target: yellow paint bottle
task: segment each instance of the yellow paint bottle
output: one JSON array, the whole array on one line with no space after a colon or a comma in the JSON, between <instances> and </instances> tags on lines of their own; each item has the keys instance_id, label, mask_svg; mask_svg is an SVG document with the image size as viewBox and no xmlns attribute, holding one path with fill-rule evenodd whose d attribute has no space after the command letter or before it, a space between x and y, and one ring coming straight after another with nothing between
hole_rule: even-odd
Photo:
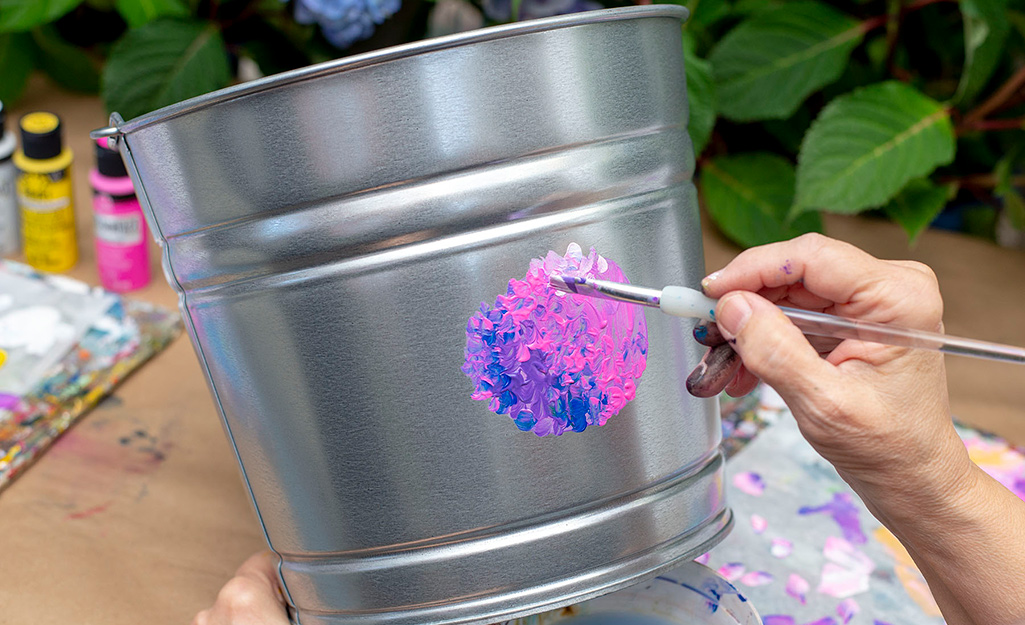
<instances>
[{"instance_id":1,"label":"yellow paint bottle","mask_svg":"<svg viewBox=\"0 0 1025 625\"><path fill-rule=\"evenodd\" d=\"M18 202L21 208L23 247L27 262L40 271L59 272L72 268L77 261L77 246L71 173L72 153L62 143L60 119L55 115L47 112L36 112L24 115L20 120L21 148L14 154L14 162L20 171L17 183Z\"/></svg>"}]
</instances>

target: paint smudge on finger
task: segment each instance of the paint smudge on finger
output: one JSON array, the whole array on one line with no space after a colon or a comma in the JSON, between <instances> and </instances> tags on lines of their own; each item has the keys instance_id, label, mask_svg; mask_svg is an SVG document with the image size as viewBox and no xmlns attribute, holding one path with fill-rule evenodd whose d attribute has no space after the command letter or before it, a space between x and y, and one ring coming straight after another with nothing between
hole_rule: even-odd
<instances>
[{"instance_id":1,"label":"paint smudge on finger","mask_svg":"<svg viewBox=\"0 0 1025 625\"><path fill-rule=\"evenodd\" d=\"M750 472L745 472L737 474L733 478L733 483L738 489L747 494L753 496L761 496L765 489L765 484L762 478L758 473Z\"/></svg>"},{"instance_id":2,"label":"paint smudge on finger","mask_svg":"<svg viewBox=\"0 0 1025 625\"><path fill-rule=\"evenodd\" d=\"M497 297L493 308L485 303L467 320L465 358L462 370L474 383L473 399L486 402L493 413L508 415L520 430L531 431L538 436L559 435L568 430L579 432L592 425L603 425L635 397L637 382L645 369L648 343L644 314L637 305L561 292L549 286L550 275L596 278L629 283L623 271L613 262L599 255L593 248L586 257L579 246L571 243L564 257L552 251L545 258L532 260L523 280L509 280L506 293Z\"/></svg>"}]
</instances>

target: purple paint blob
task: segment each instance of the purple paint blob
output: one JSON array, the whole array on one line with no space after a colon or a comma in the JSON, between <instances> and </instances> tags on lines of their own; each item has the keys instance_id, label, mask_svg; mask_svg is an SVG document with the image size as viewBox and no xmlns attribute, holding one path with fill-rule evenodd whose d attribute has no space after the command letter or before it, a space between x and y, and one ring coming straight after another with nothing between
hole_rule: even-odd
<instances>
[{"instance_id":1,"label":"purple paint blob","mask_svg":"<svg viewBox=\"0 0 1025 625\"><path fill-rule=\"evenodd\" d=\"M741 563L737 562L731 562L720 567L717 572L720 575L728 581L732 582L738 580L743 574L745 570L745 566Z\"/></svg>"},{"instance_id":2,"label":"purple paint blob","mask_svg":"<svg viewBox=\"0 0 1025 625\"><path fill-rule=\"evenodd\" d=\"M763 618L763 625L796 625L796 622L792 616L784 615L768 615Z\"/></svg>"},{"instance_id":3,"label":"purple paint blob","mask_svg":"<svg viewBox=\"0 0 1025 625\"><path fill-rule=\"evenodd\" d=\"M846 598L839 603L837 607L837 615L842 619L842 623L846 624L850 622L856 614L860 613L860 608L856 601L852 598Z\"/></svg>"},{"instance_id":4,"label":"purple paint blob","mask_svg":"<svg viewBox=\"0 0 1025 625\"><path fill-rule=\"evenodd\" d=\"M787 259L784 264L779 269L786 275L792 275L793 272L791 263L789 259Z\"/></svg>"},{"instance_id":5,"label":"purple paint blob","mask_svg":"<svg viewBox=\"0 0 1025 625\"><path fill-rule=\"evenodd\" d=\"M739 581L743 584L750 587L756 587L766 585L770 583L774 580L774 576L768 572L760 571L751 571L742 576Z\"/></svg>"},{"instance_id":6,"label":"purple paint blob","mask_svg":"<svg viewBox=\"0 0 1025 625\"><path fill-rule=\"evenodd\" d=\"M836 621L831 617L824 617L815 621L807 623L806 625L836 625Z\"/></svg>"},{"instance_id":7,"label":"purple paint blob","mask_svg":"<svg viewBox=\"0 0 1025 625\"><path fill-rule=\"evenodd\" d=\"M752 472L745 472L737 474L733 478L733 484L744 493L754 496L761 496L765 489L765 482L759 474Z\"/></svg>"},{"instance_id":8,"label":"purple paint blob","mask_svg":"<svg viewBox=\"0 0 1025 625\"><path fill-rule=\"evenodd\" d=\"M841 529L844 539L853 544L865 544L867 539L860 525L858 508L856 507L850 494L846 492L834 493L833 499L829 503L814 507L806 506L799 509L798 514L805 515L819 513L828 513Z\"/></svg>"},{"instance_id":9,"label":"purple paint blob","mask_svg":"<svg viewBox=\"0 0 1025 625\"><path fill-rule=\"evenodd\" d=\"M465 362L461 369L474 383L473 399L487 402L492 413L509 415L520 430L534 432L537 436L560 435L567 430L580 431L591 425L601 426L635 397L636 383L645 369L648 344L645 317L639 307L624 303L559 292L548 284L552 274L629 282L617 264L602 257L592 248L586 257L579 246L571 242L564 257L550 251L544 259L533 259L523 280L510 279L506 294L498 296L492 308L485 303L467 320Z\"/></svg>"},{"instance_id":10,"label":"purple paint blob","mask_svg":"<svg viewBox=\"0 0 1025 625\"><path fill-rule=\"evenodd\" d=\"M788 595L798 600L804 606L807 600L806 597L810 589L810 583L799 575L791 573L785 586L785 590Z\"/></svg>"}]
</instances>

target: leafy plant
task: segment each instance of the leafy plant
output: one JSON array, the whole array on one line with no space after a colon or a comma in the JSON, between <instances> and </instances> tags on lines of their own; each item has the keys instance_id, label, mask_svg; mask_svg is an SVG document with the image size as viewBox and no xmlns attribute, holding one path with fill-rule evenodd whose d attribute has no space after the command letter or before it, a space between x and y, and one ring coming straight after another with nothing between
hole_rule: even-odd
<instances>
[{"instance_id":1,"label":"leafy plant","mask_svg":"<svg viewBox=\"0 0 1025 625\"><path fill-rule=\"evenodd\" d=\"M354 53L424 37L427 5L417 0L407 2L408 10L394 16L400 0L157 0L0 0L0 99L9 103L19 98L33 69L39 69L68 90L101 94L108 109L129 119L169 104L227 86L235 79L240 64L251 63L266 75Z\"/></svg>"},{"instance_id":2,"label":"leafy plant","mask_svg":"<svg viewBox=\"0 0 1025 625\"><path fill-rule=\"evenodd\" d=\"M947 206L965 207L963 228L992 236L997 214L1017 229L1025 226L1025 0L670 0L687 6L692 13L683 30L691 135L698 158L698 184L708 213L728 237L744 246L754 245L822 229L822 213L874 213L901 224L912 242ZM107 106L128 118L230 84L246 66L268 75L341 56L484 25L645 1L627 0L0 0L0 101L17 100L34 68L68 89L101 93Z\"/></svg>"},{"instance_id":3,"label":"leafy plant","mask_svg":"<svg viewBox=\"0 0 1025 625\"><path fill-rule=\"evenodd\" d=\"M950 201L1004 211L1016 228L1025 227L1022 166L1025 149L1025 3L1021 0L872 0L779 2L772 0L688 0L692 16L684 28L684 48L692 56L685 69L698 75L688 78L692 139L699 157L699 184L708 213L728 238L746 247L822 229L822 212L850 214L872 211L889 217L905 229L912 243Z\"/></svg>"}]
</instances>

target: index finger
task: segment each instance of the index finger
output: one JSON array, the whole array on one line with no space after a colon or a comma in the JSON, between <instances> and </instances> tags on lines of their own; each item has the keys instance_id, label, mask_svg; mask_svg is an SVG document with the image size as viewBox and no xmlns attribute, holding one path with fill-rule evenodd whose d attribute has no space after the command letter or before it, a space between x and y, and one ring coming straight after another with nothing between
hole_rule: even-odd
<instances>
[{"instance_id":1,"label":"index finger","mask_svg":"<svg viewBox=\"0 0 1025 625\"><path fill-rule=\"evenodd\" d=\"M712 274L701 282L707 295L718 298L733 290L758 291L801 284L809 293L834 303L834 311L843 316L867 319L884 323L896 322L932 329L938 324L942 315L942 305L934 277L905 263L880 260L852 245L817 234L807 234L792 240L749 249L743 252L721 270Z\"/></svg>"}]
</instances>

